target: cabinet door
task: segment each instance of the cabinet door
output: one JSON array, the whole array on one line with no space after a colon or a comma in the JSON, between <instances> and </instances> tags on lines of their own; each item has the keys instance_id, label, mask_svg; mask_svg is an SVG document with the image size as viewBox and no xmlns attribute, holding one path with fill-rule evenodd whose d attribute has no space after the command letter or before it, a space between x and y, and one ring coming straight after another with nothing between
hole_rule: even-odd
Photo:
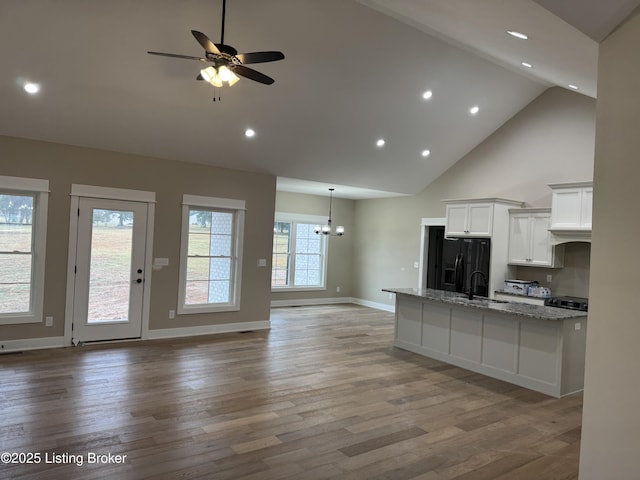
<instances>
[{"instance_id":1,"label":"cabinet door","mask_svg":"<svg viewBox=\"0 0 640 480\"><path fill-rule=\"evenodd\" d=\"M467 231L470 236L491 236L492 232L493 214L493 204L469 204L468 225Z\"/></svg>"},{"instance_id":2,"label":"cabinet door","mask_svg":"<svg viewBox=\"0 0 640 480\"><path fill-rule=\"evenodd\" d=\"M592 228L592 213L593 191L593 187L584 187L583 190L581 200L582 200L581 211L581 226L585 228Z\"/></svg>"},{"instance_id":3,"label":"cabinet door","mask_svg":"<svg viewBox=\"0 0 640 480\"><path fill-rule=\"evenodd\" d=\"M550 241L550 235L548 230L550 226L550 214L531 214L530 221L531 235L529 260L529 264L537 266L552 266L553 260L553 253Z\"/></svg>"},{"instance_id":4,"label":"cabinet door","mask_svg":"<svg viewBox=\"0 0 640 480\"><path fill-rule=\"evenodd\" d=\"M446 236L462 236L467 234L468 208L468 204L450 204L446 206Z\"/></svg>"},{"instance_id":5,"label":"cabinet door","mask_svg":"<svg viewBox=\"0 0 640 480\"><path fill-rule=\"evenodd\" d=\"M580 228L582 220L581 218L582 204L582 188L564 188L552 192L552 228Z\"/></svg>"},{"instance_id":6,"label":"cabinet door","mask_svg":"<svg viewBox=\"0 0 640 480\"><path fill-rule=\"evenodd\" d=\"M511 214L509 221L509 234L508 255L510 264L526 264L529 257L530 249L529 241L530 237L530 214Z\"/></svg>"}]
</instances>

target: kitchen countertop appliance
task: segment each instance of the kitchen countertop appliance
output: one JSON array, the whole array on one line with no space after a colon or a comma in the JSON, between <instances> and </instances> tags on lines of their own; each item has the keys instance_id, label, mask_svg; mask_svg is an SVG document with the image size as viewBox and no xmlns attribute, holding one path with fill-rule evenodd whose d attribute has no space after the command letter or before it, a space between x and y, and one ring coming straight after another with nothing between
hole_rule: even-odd
<instances>
[{"instance_id":1,"label":"kitchen countertop appliance","mask_svg":"<svg viewBox=\"0 0 640 480\"><path fill-rule=\"evenodd\" d=\"M545 306L552 306L552 307L576 310L587 312L588 310L588 298L577 297L567 296L558 296L545 299Z\"/></svg>"}]
</instances>

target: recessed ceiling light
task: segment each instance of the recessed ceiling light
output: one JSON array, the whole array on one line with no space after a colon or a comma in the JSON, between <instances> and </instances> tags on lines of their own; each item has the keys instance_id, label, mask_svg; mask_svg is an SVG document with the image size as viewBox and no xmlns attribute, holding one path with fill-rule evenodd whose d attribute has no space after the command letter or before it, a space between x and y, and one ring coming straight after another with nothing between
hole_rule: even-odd
<instances>
[{"instance_id":1,"label":"recessed ceiling light","mask_svg":"<svg viewBox=\"0 0 640 480\"><path fill-rule=\"evenodd\" d=\"M249 128L248 127L245 131L245 136L249 138L254 137L255 135L255 131L253 129Z\"/></svg>"},{"instance_id":2,"label":"recessed ceiling light","mask_svg":"<svg viewBox=\"0 0 640 480\"><path fill-rule=\"evenodd\" d=\"M578 86L577 86L573 84L569 84L568 87L574 90L578 90Z\"/></svg>"},{"instance_id":3,"label":"recessed ceiling light","mask_svg":"<svg viewBox=\"0 0 640 480\"><path fill-rule=\"evenodd\" d=\"M521 65L527 68L533 68L533 65L527 62L521 62Z\"/></svg>"},{"instance_id":4,"label":"recessed ceiling light","mask_svg":"<svg viewBox=\"0 0 640 480\"><path fill-rule=\"evenodd\" d=\"M511 31L507 31L508 34L514 37L520 39L525 40L529 39L527 35L517 31L509 30Z\"/></svg>"},{"instance_id":5,"label":"recessed ceiling light","mask_svg":"<svg viewBox=\"0 0 640 480\"><path fill-rule=\"evenodd\" d=\"M26 82L24 85L24 90L29 93L33 94L37 93L40 89L40 85L35 83L30 82Z\"/></svg>"},{"instance_id":6,"label":"recessed ceiling light","mask_svg":"<svg viewBox=\"0 0 640 480\"><path fill-rule=\"evenodd\" d=\"M383 139L378 139L376 143L377 146L380 147L384 146L385 144L385 140Z\"/></svg>"},{"instance_id":7,"label":"recessed ceiling light","mask_svg":"<svg viewBox=\"0 0 640 480\"><path fill-rule=\"evenodd\" d=\"M430 150L426 149L422 151L422 156L424 157L428 157L430 154L431 153Z\"/></svg>"},{"instance_id":8,"label":"recessed ceiling light","mask_svg":"<svg viewBox=\"0 0 640 480\"><path fill-rule=\"evenodd\" d=\"M474 106L469 111L473 116L479 112L479 108L478 106Z\"/></svg>"},{"instance_id":9,"label":"recessed ceiling light","mask_svg":"<svg viewBox=\"0 0 640 480\"><path fill-rule=\"evenodd\" d=\"M430 90L423 92L423 99L427 100L431 98L433 94L431 90Z\"/></svg>"}]
</instances>

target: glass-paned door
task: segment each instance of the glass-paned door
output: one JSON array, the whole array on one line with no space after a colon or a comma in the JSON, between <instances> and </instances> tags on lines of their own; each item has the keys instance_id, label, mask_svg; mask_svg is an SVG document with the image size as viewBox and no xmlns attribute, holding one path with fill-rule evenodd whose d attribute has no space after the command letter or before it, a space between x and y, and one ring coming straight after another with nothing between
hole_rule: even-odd
<instances>
[{"instance_id":1,"label":"glass-paned door","mask_svg":"<svg viewBox=\"0 0 640 480\"><path fill-rule=\"evenodd\" d=\"M142 314L144 287L144 267L146 240L147 205L143 203L89 198L80 198L79 203L78 228L76 254L76 273L74 298L73 339L79 341L137 338L141 336Z\"/></svg>"}]
</instances>

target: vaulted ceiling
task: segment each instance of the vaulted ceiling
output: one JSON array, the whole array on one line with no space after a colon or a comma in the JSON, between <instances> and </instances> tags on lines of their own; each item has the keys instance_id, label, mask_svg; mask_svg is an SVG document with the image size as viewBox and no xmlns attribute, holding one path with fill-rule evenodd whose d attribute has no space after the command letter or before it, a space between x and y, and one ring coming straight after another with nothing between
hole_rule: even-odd
<instances>
[{"instance_id":1,"label":"vaulted ceiling","mask_svg":"<svg viewBox=\"0 0 640 480\"><path fill-rule=\"evenodd\" d=\"M562 2L537 0L228 0L224 41L241 51L281 50L285 60L251 66L276 80L269 87L246 79L220 91L220 101L212 86L195 80L201 66L200 62L147 55L148 49L200 57L204 53L189 31L196 29L219 41L222 0L11 0L0 3L0 53L3 64L0 75L0 134L268 173L279 176L279 189L325 194L329 186L336 186L336 196L355 198L418 193L552 84L578 87L577 94L596 96L597 43L625 18L640 0L571 0ZM41 84L39 93L30 96L22 89L26 80ZM508 36L505 30L517 30L530 35L526 41ZM247 127L257 132L251 139L244 136ZM427 101L422 94L429 89L433 94ZM475 115L468 110L475 105L480 109ZM534 68L522 67L521 62L529 62Z\"/></svg>"}]
</instances>

